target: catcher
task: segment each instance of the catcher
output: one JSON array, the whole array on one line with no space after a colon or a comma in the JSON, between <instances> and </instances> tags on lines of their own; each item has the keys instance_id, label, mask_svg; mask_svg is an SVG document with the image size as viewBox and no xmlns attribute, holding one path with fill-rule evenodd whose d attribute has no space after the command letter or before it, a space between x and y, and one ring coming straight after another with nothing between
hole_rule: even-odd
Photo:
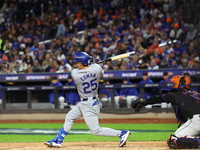
<instances>
[{"instance_id":1,"label":"catcher","mask_svg":"<svg viewBox=\"0 0 200 150\"><path fill-rule=\"evenodd\" d=\"M169 148L173 149L200 148L200 97L200 93L190 89L190 84L191 82L189 77L187 77L180 75L176 75L171 78L170 81L173 85L172 87L169 91L163 90L161 95L156 95L149 98L145 100L143 99L136 99L138 100L132 102L131 107L136 111L134 112L139 112L143 107L149 104L162 103L162 102L171 103L174 109L174 110L176 117L182 124L170 137L167 141Z\"/></svg>"}]
</instances>

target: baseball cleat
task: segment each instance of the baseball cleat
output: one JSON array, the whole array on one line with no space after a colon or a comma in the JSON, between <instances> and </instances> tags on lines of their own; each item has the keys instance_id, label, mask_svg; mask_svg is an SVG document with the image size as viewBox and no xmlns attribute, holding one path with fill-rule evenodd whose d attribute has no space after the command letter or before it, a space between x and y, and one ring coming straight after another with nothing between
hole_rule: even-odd
<instances>
[{"instance_id":1,"label":"baseball cleat","mask_svg":"<svg viewBox=\"0 0 200 150\"><path fill-rule=\"evenodd\" d=\"M46 147L53 147L58 148L62 147L62 141L58 139L59 140L53 141L51 140L43 143L46 145L48 146Z\"/></svg>"},{"instance_id":2,"label":"baseball cleat","mask_svg":"<svg viewBox=\"0 0 200 150\"><path fill-rule=\"evenodd\" d=\"M119 135L120 140L119 147L124 147L122 146L126 145L126 142L130 134L131 134L130 131L122 130L120 137Z\"/></svg>"}]
</instances>

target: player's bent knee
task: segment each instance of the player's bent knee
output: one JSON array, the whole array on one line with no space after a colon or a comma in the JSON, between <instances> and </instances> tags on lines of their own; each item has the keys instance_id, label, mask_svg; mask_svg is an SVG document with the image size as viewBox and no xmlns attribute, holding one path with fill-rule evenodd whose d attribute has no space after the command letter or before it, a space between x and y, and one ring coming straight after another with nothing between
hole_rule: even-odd
<instances>
[{"instance_id":1,"label":"player's bent knee","mask_svg":"<svg viewBox=\"0 0 200 150\"><path fill-rule=\"evenodd\" d=\"M169 139L167 142L167 143L169 147L169 148L174 149L187 149L194 148L198 148L198 141L196 139L192 138L180 137L181 138L173 139Z\"/></svg>"},{"instance_id":2,"label":"player's bent knee","mask_svg":"<svg viewBox=\"0 0 200 150\"><path fill-rule=\"evenodd\" d=\"M97 128L91 130L91 131L93 135L98 135L101 129L99 128L101 127L97 127Z\"/></svg>"}]
</instances>

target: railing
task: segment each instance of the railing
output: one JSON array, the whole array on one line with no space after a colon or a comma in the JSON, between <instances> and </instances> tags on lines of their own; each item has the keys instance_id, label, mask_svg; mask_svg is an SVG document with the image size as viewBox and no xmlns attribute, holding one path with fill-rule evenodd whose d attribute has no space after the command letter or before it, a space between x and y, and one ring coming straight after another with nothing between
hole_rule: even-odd
<instances>
[{"instance_id":1,"label":"railing","mask_svg":"<svg viewBox=\"0 0 200 150\"><path fill-rule=\"evenodd\" d=\"M11 87L3 87L1 88L2 94L2 110L6 110L6 92L15 91L26 91L27 93L27 109L32 109L32 92L34 91L53 90L54 94L55 104L55 109L59 108L58 107L58 90L65 90L65 91L69 90L76 89L76 86L15 86ZM112 89L132 88L136 88L139 89L140 97L142 98L144 97L145 89L148 88L160 88L171 87L171 83L153 83L143 84L139 83L137 84L110 84L106 85L102 84L99 85L99 89L102 89L107 88L112 90L110 90L111 94L111 108L115 108L114 101L114 90ZM200 83L192 83L191 86L194 87L200 87Z\"/></svg>"}]
</instances>

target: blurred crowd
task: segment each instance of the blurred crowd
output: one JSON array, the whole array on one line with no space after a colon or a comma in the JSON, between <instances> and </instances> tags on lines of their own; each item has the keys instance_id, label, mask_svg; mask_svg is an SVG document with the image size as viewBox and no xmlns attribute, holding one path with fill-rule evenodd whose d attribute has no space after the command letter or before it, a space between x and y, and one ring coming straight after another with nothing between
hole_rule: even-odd
<instances>
[{"instance_id":1,"label":"blurred crowd","mask_svg":"<svg viewBox=\"0 0 200 150\"><path fill-rule=\"evenodd\" d=\"M128 58L106 63L103 66L105 70L134 70L145 69L190 68L200 68L200 62L199 58L200 54L200 2L197 0L191 0L187 1L183 0L173 1L165 1L161 3L154 2L154 0L56 0L1 0L0 5L0 73L3 74L29 73L46 72L70 72L74 66L72 62L73 54L80 51L84 51L93 56L95 62L123 53L135 51L135 55Z\"/></svg>"}]
</instances>

